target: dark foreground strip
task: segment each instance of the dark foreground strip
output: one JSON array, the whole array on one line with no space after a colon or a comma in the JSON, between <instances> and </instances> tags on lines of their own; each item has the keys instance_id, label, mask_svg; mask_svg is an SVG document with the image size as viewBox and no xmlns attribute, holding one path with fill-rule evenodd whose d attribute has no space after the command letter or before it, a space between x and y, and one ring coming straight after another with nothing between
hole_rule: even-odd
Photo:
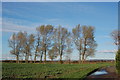
<instances>
[{"instance_id":1,"label":"dark foreground strip","mask_svg":"<svg viewBox=\"0 0 120 80\"><path fill-rule=\"evenodd\" d=\"M120 79L116 78L88 78L90 79L84 78L85 79L81 78L46 78L48 79L42 78L3 78L0 80L120 80Z\"/></svg>"}]
</instances>

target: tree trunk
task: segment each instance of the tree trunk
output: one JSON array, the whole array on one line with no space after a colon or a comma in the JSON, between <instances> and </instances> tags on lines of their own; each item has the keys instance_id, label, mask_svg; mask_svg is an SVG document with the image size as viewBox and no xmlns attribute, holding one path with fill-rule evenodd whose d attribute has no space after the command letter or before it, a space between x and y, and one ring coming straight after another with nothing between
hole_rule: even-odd
<instances>
[{"instance_id":1,"label":"tree trunk","mask_svg":"<svg viewBox=\"0 0 120 80\"><path fill-rule=\"evenodd\" d=\"M26 55L25 58L25 62L28 63L29 55Z\"/></svg>"},{"instance_id":2,"label":"tree trunk","mask_svg":"<svg viewBox=\"0 0 120 80\"><path fill-rule=\"evenodd\" d=\"M25 57L25 63L27 63L27 54Z\"/></svg>"},{"instance_id":3,"label":"tree trunk","mask_svg":"<svg viewBox=\"0 0 120 80\"><path fill-rule=\"evenodd\" d=\"M79 55L79 63L81 63L81 52Z\"/></svg>"},{"instance_id":4,"label":"tree trunk","mask_svg":"<svg viewBox=\"0 0 120 80\"><path fill-rule=\"evenodd\" d=\"M84 58L84 53L82 56L82 61L83 63L85 59Z\"/></svg>"},{"instance_id":5,"label":"tree trunk","mask_svg":"<svg viewBox=\"0 0 120 80\"><path fill-rule=\"evenodd\" d=\"M62 54L60 54L60 62L62 65Z\"/></svg>"},{"instance_id":6,"label":"tree trunk","mask_svg":"<svg viewBox=\"0 0 120 80\"><path fill-rule=\"evenodd\" d=\"M87 46L86 41L86 37L84 43L84 48L82 56L82 62L84 62L84 58L86 50L86 44Z\"/></svg>"},{"instance_id":7,"label":"tree trunk","mask_svg":"<svg viewBox=\"0 0 120 80\"><path fill-rule=\"evenodd\" d=\"M33 62L32 57L33 56L30 56L31 60L30 63L33 63L32 60Z\"/></svg>"},{"instance_id":8,"label":"tree trunk","mask_svg":"<svg viewBox=\"0 0 120 80\"><path fill-rule=\"evenodd\" d=\"M16 59L16 63L19 63L19 56L17 54Z\"/></svg>"},{"instance_id":9,"label":"tree trunk","mask_svg":"<svg viewBox=\"0 0 120 80\"><path fill-rule=\"evenodd\" d=\"M40 57L40 64L42 62L43 50L42 53Z\"/></svg>"},{"instance_id":10,"label":"tree trunk","mask_svg":"<svg viewBox=\"0 0 120 80\"><path fill-rule=\"evenodd\" d=\"M62 64L63 63L62 59L63 51L63 46L61 47L60 56L60 63Z\"/></svg>"},{"instance_id":11,"label":"tree trunk","mask_svg":"<svg viewBox=\"0 0 120 80\"><path fill-rule=\"evenodd\" d=\"M86 60L88 56L86 56L85 55L84 60Z\"/></svg>"},{"instance_id":12,"label":"tree trunk","mask_svg":"<svg viewBox=\"0 0 120 80\"><path fill-rule=\"evenodd\" d=\"M61 61L61 57L60 46L59 47L59 54L60 58L59 63Z\"/></svg>"},{"instance_id":13,"label":"tree trunk","mask_svg":"<svg viewBox=\"0 0 120 80\"><path fill-rule=\"evenodd\" d=\"M36 57L37 57L35 53L34 59L34 63L36 63Z\"/></svg>"},{"instance_id":14,"label":"tree trunk","mask_svg":"<svg viewBox=\"0 0 120 80\"><path fill-rule=\"evenodd\" d=\"M62 54L60 54L60 61L62 61Z\"/></svg>"},{"instance_id":15,"label":"tree trunk","mask_svg":"<svg viewBox=\"0 0 120 80\"><path fill-rule=\"evenodd\" d=\"M68 61L70 65L71 60L69 59Z\"/></svg>"},{"instance_id":16,"label":"tree trunk","mask_svg":"<svg viewBox=\"0 0 120 80\"><path fill-rule=\"evenodd\" d=\"M53 59L50 60L53 61Z\"/></svg>"},{"instance_id":17,"label":"tree trunk","mask_svg":"<svg viewBox=\"0 0 120 80\"><path fill-rule=\"evenodd\" d=\"M45 48L44 58L44 62L46 62L46 50Z\"/></svg>"}]
</instances>

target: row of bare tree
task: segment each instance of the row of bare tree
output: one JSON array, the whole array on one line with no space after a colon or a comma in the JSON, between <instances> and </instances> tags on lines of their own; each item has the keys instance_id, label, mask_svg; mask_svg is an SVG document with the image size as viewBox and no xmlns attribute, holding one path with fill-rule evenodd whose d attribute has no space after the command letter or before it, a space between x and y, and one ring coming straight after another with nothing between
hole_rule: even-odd
<instances>
[{"instance_id":1,"label":"row of bare tree","mask_svg":"<svg viewBox=\"0 0 120 80\"><path fill-rule=\"evenodd\" d=\"M35 34L27 34L27 32L21 32L21 31L17 33L13 33L13 34L9 40L8 39L9 45L9 46L11 49L10 53L16 56L16 60L18 64L19 62L19 57L25 57L25 60L27 64L29 59L29 58L33 56L34 56L34 62L36 61L36 57L38 57L40 58L40 62L42 62L43 59L42 59L44 56L44 62L46 62L46 58L48 54L48 56L52 61L59 56L60 58L60 62L62 62L62 58L65 53L67 58L68 57L70 60L70 56L69 56L75 48L79 51L79 61L85 61L85 59L89 56L93 56L95 51L96 46L97 46L94 35L94 27L90 26L83 26L77 25L74 29L73 27L72 32L68 31L66 28L59 26L56 29L54 26L50 25L42 25L36 28L37 33Z\"/></svg>"}]
</instances>

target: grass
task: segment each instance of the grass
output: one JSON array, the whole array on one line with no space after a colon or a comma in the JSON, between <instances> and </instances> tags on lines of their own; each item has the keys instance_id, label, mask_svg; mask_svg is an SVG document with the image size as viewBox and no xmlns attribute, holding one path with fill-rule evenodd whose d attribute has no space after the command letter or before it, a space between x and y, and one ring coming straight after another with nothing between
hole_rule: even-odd
<instances>
[{"instance_id":1,"label":"grass","mask_svg":"<svg viewBox=\"0 0 120 80\"><path fill-rule=\"evenodd\" d=\"M41 64L27 63L29 64L23 63L18 64L16 63L2 63L2 77L5 78L45 78L45 76L48 76L50 78L84 78L86 75L87 74L93 70L100 67L114 65L113 63L104 63L88 64L89 63L83 64Z\"/></svg>"}]
</instances>

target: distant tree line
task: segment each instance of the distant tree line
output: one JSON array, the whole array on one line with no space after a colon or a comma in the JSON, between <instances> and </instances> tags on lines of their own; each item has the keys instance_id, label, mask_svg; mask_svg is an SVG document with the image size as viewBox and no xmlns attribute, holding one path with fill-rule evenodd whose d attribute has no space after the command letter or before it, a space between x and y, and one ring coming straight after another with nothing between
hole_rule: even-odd
<instances>
[{"instance_id":1,"label":"distant tree line","mask_svg":"<svg viewBox=\"0 0 120 80\"><path fill-rule=\"evenodd\" d=\"M95 39L94 32L94 27L90 26L80 26L80 24L79 24L74 28L72 30L72 32L71 32L67 29L59 25L57 28L51 25L42 25L36 28L37 33L35 34L28 34L27 32L23 32L21 31L17 33L13 33L9 40L8 39L9 45L9 46L11 49L10 53L16 56L16 62L19 63L20 57L24 57L25 58L25 62L28 63L28 60L34 56L34 62L36 62L36 58L38 57L40 58L40 62L42 62L44 56L44 62L46 62L46 58L48 54L48 58L52 60L52 61L58 57L58 55L61 63L62 61L63 54L64 56L65 54L67 58L70 59L70 56L72 52L75 48L79 51L79 62L84 62L88 56L93 56L96 48L97 46ZM74 46L76 47L73 47Z\"/></svg>"}]
</instances>

